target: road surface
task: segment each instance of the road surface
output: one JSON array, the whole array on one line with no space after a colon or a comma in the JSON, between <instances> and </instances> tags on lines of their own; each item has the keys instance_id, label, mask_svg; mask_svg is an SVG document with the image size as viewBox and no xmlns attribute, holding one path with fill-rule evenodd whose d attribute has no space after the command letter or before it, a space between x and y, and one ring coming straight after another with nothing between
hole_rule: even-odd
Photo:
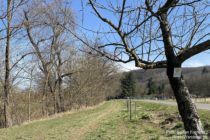
<instances>
[{"instance_id":1,"label":"road surface","mask_svg":"<svg viewBox=\"0 0 210 140\"><path fill-rule=\"evenodd\" d=\"M176 102L170 101L155 100L154 100L143 100L147 102L157 103L169 105L172 105L176 106L178 104ZM210 104L208 104L196 103L196 107L199 109L210 110Z\"/></svg>"}]
</instances>

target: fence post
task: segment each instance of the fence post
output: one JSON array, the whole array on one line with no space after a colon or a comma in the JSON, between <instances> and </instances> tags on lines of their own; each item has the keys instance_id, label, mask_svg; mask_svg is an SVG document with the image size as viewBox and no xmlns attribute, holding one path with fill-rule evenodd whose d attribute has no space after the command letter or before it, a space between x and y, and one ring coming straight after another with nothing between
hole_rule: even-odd
<instances>
[{"instance_id":1,"label":"fence post","mask_svg":"<svg viewBox=\"0 0 210 140\"><path fill-rule=\"evenodd\" d=\"M135 117L137 117L136 108L136 101L134 102L135 104Z\"/></svg>"},{"instance_id":2,"label":"fence post","mask_svg":"<svg viewBox=\"0 0 210 140\"><path fill-rule=\"evenodd\" d=\"M130 121L132 118L131 114L132 112L131 101L131 97L130 100L130 107L129 105L130 109L130 114L129 112L130 116Z\"/></svg>"},{"instance_id":3,"label":"fence post","mask_svg":"<svg viewBox=\"0 0 210 140\"><path fill-rule=\"evenodd\" d=\"M127 111L129 111L129 97L127 97Z\"/></svg>"}]
</instances>

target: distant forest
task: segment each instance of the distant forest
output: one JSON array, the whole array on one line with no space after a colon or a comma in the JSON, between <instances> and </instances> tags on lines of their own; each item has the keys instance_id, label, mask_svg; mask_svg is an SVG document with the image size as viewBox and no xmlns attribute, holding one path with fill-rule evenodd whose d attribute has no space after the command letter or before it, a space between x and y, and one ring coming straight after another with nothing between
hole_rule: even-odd
<instances>
[{"instance_id":1,"label":"distant forest","mask_svg":"<svg viewBox=\"0 0 210 140\"><path fill-rule=\"evenodd\" d=\"M136 88L135 96L141 97L143 95L157 96L160 97L163 95L165 97L173 97L172 90L169 84L169 82L166 73L166 69L156 69L146 70L140 69L142 70L137 70L131 71L136 82L135 86ZM183 75L186 80L186 83L189 88L191 95L195 97L205 97L210 96L210 66L205 66L207 67L187 68L183 68ZM154 91L153 95L150 95L148 86L149 82L151 83L154 89ZM161 92L163 93L159 93L162 86Z\"/></svg>"}]
</instances>

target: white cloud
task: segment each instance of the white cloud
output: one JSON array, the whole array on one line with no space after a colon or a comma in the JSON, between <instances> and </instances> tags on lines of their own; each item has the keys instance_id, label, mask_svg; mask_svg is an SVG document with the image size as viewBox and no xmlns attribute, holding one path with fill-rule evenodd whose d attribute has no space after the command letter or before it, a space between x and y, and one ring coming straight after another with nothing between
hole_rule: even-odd
<instances>
[{"instance_id":1,"label":"white cloud","mask_svg":"<svg viewBox=\"0 0 210 140\"><path fill-rule=\"evenodd\" d=\"M124 64L126 63L117 63L118 67L119 65L120 70L125 71L136 70L141 68L139 68L135 67L135 63L134 62L130 62L128 63Z\"/></svg>"},{"instance_id":2,"label":"white cloud","mask_svg":"<svg viewBox=\"0 0 210 140\"><path fill-rule=\"evenodd\" d=\"M183 63L183 67L198 67L206 65L205 64L198 60L191 60L187 61Z\"/></svg>"},{"instance_id":3,"label":"white cloud","mask_svg":"<svg viewBox=\"0 0 210 140\"><path fill-rule=\"evenodd\" d=\"M135 67L135 63L134 62L124 63L118 63L120 62L116 63L120 70L124 71L128 71L133 70L142 69L140 68ZM207 64L200 62L202 61L196 60L189 60L185 62L184 62L182 66L185 67L199 67L204 66Z\"/></svg>"}]
</instances>

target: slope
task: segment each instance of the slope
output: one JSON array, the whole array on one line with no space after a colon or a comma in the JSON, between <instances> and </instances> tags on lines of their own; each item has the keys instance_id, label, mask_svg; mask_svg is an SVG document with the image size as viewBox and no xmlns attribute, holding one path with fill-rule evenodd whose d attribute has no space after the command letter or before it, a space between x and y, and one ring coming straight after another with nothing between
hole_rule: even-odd
<instances>
[{"instance_id":1,"label":"slope","mask_svg":"<svg viewBox=\"0 0 210 140\"><path fill-rule=\"evenodd\" d=\"M105 140L109 139L112 140L145 139L170 139L176 134L166 133L168 131L172 132L175 130L180 131L184 130L179 116L176 107L152 103L142 102L143 101L133 101L132 104L133 109L132 112L132 121L129 120L129 115L128 111L126 107L126 101L122 100L117 101L109 101L102 104L93 108L85 109L72 113L68 113L61 115L58 117L34 122L20 126L16 126L11 128L5 129L0 129L0 139L3 140L65 140ZM207 122L210 118L210 112L202 110L200 113L206 132L210 130L210 124ZM135 112L134 105L135 102L136 102L136 110Z\"/></svg>"}]
</instances>

